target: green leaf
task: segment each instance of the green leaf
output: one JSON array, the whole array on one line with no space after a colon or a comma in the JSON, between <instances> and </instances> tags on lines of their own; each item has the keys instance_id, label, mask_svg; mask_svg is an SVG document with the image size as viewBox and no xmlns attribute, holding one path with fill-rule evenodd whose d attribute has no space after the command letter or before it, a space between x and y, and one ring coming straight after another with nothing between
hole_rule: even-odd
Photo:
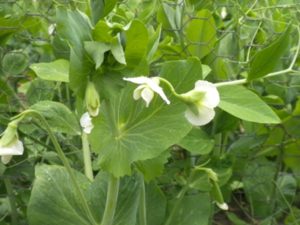
<instances>
[{"instance_id":1,"label":"green leaf","mask_svg":"<svg viewBox=\"0 0 300 225\"><path fill-rule=\"evenodd\" d=\"M140 197L141 181L137 176L132 176L130 177L125 177L121 179L120 184L117 205L113 223L113 225L131 225L136 223L137 210ZM105 206L109 176L109 174L104 172L100 172L96 177L94 181L91 185L88 191L87 196L88 201L91 203L91 209L96 220L97 221L101 221Z\"/></svg>"},{"instance_id":2,"label":"green leaf","mask_svg":"<svg viewBox=\"0 0 300 225\"><path fill-rule=\"evenodd\" d=\"M209 220L211 213L211 200L209 194L205 193L201 194L194 194L190 196L185 196L182 200L178 208L176 208L172 222L169 224L176 225L205 225L209 224ZM170 205L173 205L172 201Z\"/></svg>"},{"instance_id":3,"label":"green leaf","mask_svg":"<svg viewBox=\"0 0 300 225\"><path fill-rule=\"evenodd\" d=\"M167 163L167 160L169 156L169 152L167 151L155 158L142 161L139 161L135 163L139 171L142 172L146 181L149 181L159 176L163 173L164 165L165 164Z\"/></svg>"},{"instance_id":4,"label":"green leaf","mask_svg":"<svg viewBox=\"0 0 300 225\"><path fill-rule=\"evenodd\" d=\"M284 32L273 42L270 45L256 53L253 58L250 62L250 69L249 74L247 79L249 80L253 80L264 76L274 71L280 62L281 58L289 47L290 33L290 28L289 28Z\"/></svg>"},{"instance_id":5,"label":"green leaf","mask_svg":"<svg viewBox=\"0 0 300 225\"><path fill-rule=\"evenodd\" d=\"M155 97L147 109L143 101L133 101L133 89L137 85L130 85L115 96L110 97L110 99L101 105L100 116L93 120L94 128L90 136L90 141L93 151L99 153L100 164L103 169L112 173L116 176L122 176L131 173L130 167L133 162L155 158L170 146L177 143L182 138L190 131L191 126L187 121L184 116L185 105L174 98L170 97L171 105L166 105L159 97ZM201 64L199 60L194 58L186 60L168 62L164 64L161 72L161 76L169 80L179 92L187 91L193 88L195 83L201 76ZM174 76L179 73L181 76ZM101 142L97 141L101 138Z\"/></svg>"},{"instance_id":6,"label":"green leaf","mask_svg":"<svg viewBox=\"0 0 300 225\"><path fill-rule=\"evenodd\" d=\"M253 215L261 218L265 218L270 215L273 211L273 207L272 203L274 196L272 191L274 188L273 180L276 172L276 166L274 162L270 162L263 158L257 159L251 162L247 165L246 172L243 178L244 189L252 211Z\"/></svg>"},{"instance_id":7,"label":"green leaf","mask_svg":"<svg viewBox=\"0 0 300 225\"><path fill-rule=\"evenodd\" d=\"M216 42L217 38L216 37L216 25L212 14L209 10L205 9L197 12L196 18L193 18L188 24L186 30L186 37L188 42L190 42L188 49L191 54L198 57L201 59L212 51Z\"/></svg>"},{"instance_id":8,"label":"green leaf","mask_svg":"<svg viewBox=\"0 0 300 225\"><path fill-rule=\"evenodd\" d=\"M21 52L10 52L6 54L5 54L2 60L2 70L6 73L10 75L17 75L24 71L28 65L29 60L27 55Z\"/></svg>"},{"instance_id":9,"label":"green leaf","mask_svg":"<svg viewBox=\"0 0 300 225\"><path fill-rule=\"evenodd\" d=\"M31 106L30 109L38 111L48 122L50 126L55 132L59 132L66 133L72 135L79 135L81 132L78 122L74 114L63 104L58 102L46 101L41 101Z\"/></svg>"},{"instance_id":10,"label":"green leaf","mask_svg":"<svg viewBox=\"0 0 300 225\"><path fill-rule=\"evenodd\" d=\"M36 166L36 177L30 199L27 213L29 222L30 225L53 225L53 221L55 221L55 225L90 225L91 223L88 219L82 207L82 203L73 185L68 173L64 167L49 165ZM120 186L117 205L113 225L130 225L135 224L139 197L139 193L141 181L135 176L123 178L120 182ZM74 170L75 177L81 188L86 198L92 213L96 222L100 224L103 213L106 200L107 187L109 176L107 173L101 172L97 175L93 183L92 183L82 174Z\"/></svg>"},{"instance_id":11,"label":"green leaf","mask_svg":"<svg viewBox=\"0 0 300 225\"><path fill-rule=\"evenodd\" d=\"M280 119L272 109L254 93L242 86L222 86L217 88L219 92L221 100L219 106L223 110L236 117L247 121L259 123L280 123Z\"/></svg>"},{"instance_id":12,"label":"green leaf","mask_svg":"<svg viewBox=\"0 0 300 225\"><path fill-rule=\"evenodd\" d=\"M111 52L114 57L116 60L117 61L121 64L127 65L126 64L125 54L123 48L121 44L121 39L119 33L113 40L112 44L111 45Z\"/></svg>"},{"instance_id":13,"label":"green leaf","mask_svg":"<svg viewBox=\"0 0 300 225\"><path fill-rule=\"evenodd\" d=\"M189 151L194 154L208 154L213 148L215 143L214 139L209 138L209 137L205 132L200 129L196 128L193 128L184 138L179 141L178 145Z\"/></svg>"},{"instance_id":14,"label":"green leaf","mask_svg":"<svg viewBox=\"0 0 300 225\"><path fill-rule=\"evenodd\" d=\"M126 39L126 43L125 54L127 65L129 68L134 69L141 67L141 70L146 72L148 71L148 66L146 60L148 44L148 32L146 27L141 21L137 20L133 20L129 28L125 33Z\"/></svg>"},{"instance_id":15,"label":"green leaf","mask_svg":"<svg viewBox=\"0 0 300 225\"><path fill-rule=\"evenodd\" d=\"M157 49L159 45L159 43L161 36L161 25L159 25L156 31L151 37L148 44L148 49L147 60L150 61L153 57L156 52Z\"/></svg>"},{"instance_id":16,"label":"green leaf","mask_svg":"<svg viewBox=\"0 0 300 225\"><path fill-rule=\"evenodd\" d=\"M112 32L110 27L108 26L106 22L101 20L96 24L92 33L93 37L95 41L107 43L111 43L113 38L112 39L111 32Z\"/></svg>"},{"instance_id":17,"label":"green leaf","mask_svg":"<svg viewBox=\"0 0 300 225\"><path fill-rule=\"evenodd\" d=\"M70 58L70 67L69 74L70 86L76 94L83 98L88 79L89 74L93 68L93 65L90 61L84 49L84 41L92 41L91 25L89 20L87 16L81 12L77 10L66 10L58 7L57 12L57 35L64 39L68 42L71 49Z\"/></svg>"},{"instance_id":18,"label":"green leaf","mask_svg":"<svg viewBox=\"0 0 300 225\"><path fill-rule=\"evenodd\" d=\"M82 207L82 203L75 190L71 180L65 168L60 166L49 166L43 165L35 167L36 177L30 199L27 212L29 223L31 225L53 225L54 220L56 225L91 225ZM78 172L74 171L77 180L83 190L86 190L90 184L89 180L83 175Z\"/></svg>"},{"instance_id":19,"label":"green leaf","mask_svg":"<svg viewBox=\"0 0 300 225\"><path fill-rule=\"evenodd\" d=\"M46 63L36 63L31 65L30 68L35 72L38 77L44 80L54 81L69 82L69 61L68 61L64 59L59 59L57 60L52 62Z\"/></svg>"},{"instance_id":20,"label":"green leaf","mask_svg":"<svg viewBox=\"0 0 300 225\"><path fill-rule=\"evenodd\" d=\"M94 24L95 23L97 23L99 19L103 18L104 17L110 13L114 8L117 2L117 0L91 0L92 16Z\"/></svg>"},{"instance_id":21,"label":"green leaf","mask_svg":"<svg viewBox=\"0 0 300 225\"><path fill-rule=\"evenodd\" d=\"M146 208L147 224L155 225L159 225L163 224L165 217L166 213L167 203L166 198L160 189L154 182L150 182L150 183L145 185L146 199ZM139 223L136 225L144 225Z\"/></svg>"},{"instance_id":22,"label":"green leaf","mask_svg":"<svg viewBox=\"0 0 300 225\"><path fill-rule=\"evenodd\" d=\"M46 81L38 78L33 80L30 83L30 85L26 93L26 98L28 99L28 103L31 105L36 103L40 101L48 100L52 100L54 96L55 92L55 86L54 82L50 81Z\"/></svg>"},{"instance_id":23,"label":"green leaf","mask_svg":"<svg viewBox=\"0 0 300 225\"><path fill-rule=\"evenodd\" d=\"M104 53L110 50L111 49L110 44L102 43L101 42L89 41L90 42L85 42L84 45L85 49L89 55L94 61L96 65L95 68L96 69L98 69L102 64L104 60Z\"/></svg>"}]
</instances>

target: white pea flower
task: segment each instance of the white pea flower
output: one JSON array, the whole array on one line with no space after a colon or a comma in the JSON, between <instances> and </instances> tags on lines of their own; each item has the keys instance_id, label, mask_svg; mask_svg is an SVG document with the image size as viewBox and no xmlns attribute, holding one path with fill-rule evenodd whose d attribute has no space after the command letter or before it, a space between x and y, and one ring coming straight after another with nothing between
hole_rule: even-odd
<instances>
[{"instance_id":1,"label":"white pea flower","mask_svg":"<svg viewBox=\"0 0 300 225\"><path fill-rule=\"evenodd\" d=\"M159 85L159 78L155 77L149 78L150 77L140 76L142 77L123 78L126 82L127 81L140 85L134 90L133 97L136 101L137 100L141 98L146 102L146 107L148 107L154 96L154 92L158 94L167 104L171 104L169 100L163 91L163 90Z\"/></svg>"},{"instance_id":2,"label":"white pea flower","mask_svg":"<svg viewBox=\"0 0 300 225\"><path fill-rule=\"evenodd\" d=\"M226 204L228 203L222 202L224 203L220 203L216 202L216 204L220 209L225 210L225 211L229 209L228 205Z\"/></svg>"},{"instance_id":3,"label":"white pea flower","mask_svg":"<svg viewBox=\"0 0 300 225\"><path fill-rule=\"evenodd\" d=\"M80 124L83 129L83 130L86 134L90 134L92 130L94 127L94 125L92 123L92 119L89 114L90 113L86 112L81 116L80 120Z\"/></svg>"},{"instance_id":4,"label":"white pea flower","mask_svg":"<svg viewBox=\"0 0 300 225\"><path fill-rule=\"evenodd\" d=\"M205 81L200 80L195 83L195 88L187 93L181 95L182 98L189 106L185 113L185 116L190 123L196 126L201 126L206 124L210 122L214 118L215 114L214 108L218 106L220 99L218 91L214 84L210 83L211 82Z\"/></svg>"},{"instance_id":5,"label":"white pea flower","mask_svg":"<svg viewBox=\"0 0 300 225\"><path fill-rule=\"evenodd\" d=\"M22 155L24 151L23 143L18 139L17 130L17 125L13 122L9 124L6 130L4 131L3 135L0 140L0 151L1 161L5 164L9 163L13 155Z\"/></svg>"}]
</instances>

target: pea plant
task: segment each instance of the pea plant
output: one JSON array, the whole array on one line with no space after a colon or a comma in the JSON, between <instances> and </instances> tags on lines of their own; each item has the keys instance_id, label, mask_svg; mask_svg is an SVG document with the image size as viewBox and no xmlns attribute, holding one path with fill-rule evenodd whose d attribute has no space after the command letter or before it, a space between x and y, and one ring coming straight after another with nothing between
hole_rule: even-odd
<instances>
[{"instance_id":1,"label":"pea plant","mask_svg":"<svg viewBox=\"0 0 300 225\"><path fill-rule=\"evenodd\" d=\"M188 0L152 1L131 0L41 1L20 0L0 3L0 87L1 128L0 151L1 160L0 169L0 224L63 225L141 225L280 224L298 224L300 218L298 186L299 182L299 114L299 51L300 47L299 4L295 1L233 1L229 0L203 1Z\"/></svg>"}]
</instances>

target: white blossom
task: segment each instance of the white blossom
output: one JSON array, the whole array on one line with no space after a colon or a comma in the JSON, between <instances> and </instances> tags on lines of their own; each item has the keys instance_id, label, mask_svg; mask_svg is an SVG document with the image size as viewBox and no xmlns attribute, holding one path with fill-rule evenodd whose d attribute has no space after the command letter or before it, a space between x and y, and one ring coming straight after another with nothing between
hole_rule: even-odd
<instances>
[{"instance_id":1,"label":"white blossom","mask_svg":"<svg viewBox=\"0 0 300 225\"><path fill-rule=\"evenodd\" d=\"M210 83L211 82L205 81L200 80L195 83L195 88L187 93L181 95L183 100L185 100L189 106L185 113L185 116L190 123L196 126L201 126L206 124L210 122L214 118L215 114L214 108L218 106L220 99L218 91L214 84Z\"/></svg>"},{"instance_id":2,"label":"white blossom","mask_svg":"<svg viewBox=\"0 0 300 225\"><path fill-rule=\"evenodd\" d=\"M94 125L92 123L92 119L89 114L90 113L86 112L81 116L80 120L80 124L83 129L83 130L86 134L90 134L92 130L94 127Z\"/></svg>"},{"instance_id":3,"label":"white blossom","mask_svg":"<svg viewBox=\"0 0 300 225\"><path fill-rule=\"evenodd\" d=\"M229 208L227 204L228 203L222 202L224 203L220 203L216 202L216 204L220 209L224 210L228 210Z\"/></svg>"},{"instance_id":4,"label":"white blossom","mask_svg":"<svg viewBox=\"0 0 300 225\"><path fill-rule=\"evenodd\" d=\"M16 139L15 140L7 145L2 145L0 140L0 151L1 161L5 164L7 164L11 159L13 155L22 155L24 151L23 143L20 140Z\"/></svg>"},{"instance_id":5,"label":"white blossom","mask_svg":"<svg viewBox=\"0 0 300 225\"><path fill-rule=\"evenodd\" d=\"M159 85L159 78L155 77L149 78L150 77L140 76L142 77L123 78L126 82L127 81L140 85L134 90L133 97L136 101L137 100L141 98L146 102L146 107L148 107L154 96L154 92L158 94L167 104L171 104L169 100L163 91L163 90Z\"/></svg>"}]
</instances>

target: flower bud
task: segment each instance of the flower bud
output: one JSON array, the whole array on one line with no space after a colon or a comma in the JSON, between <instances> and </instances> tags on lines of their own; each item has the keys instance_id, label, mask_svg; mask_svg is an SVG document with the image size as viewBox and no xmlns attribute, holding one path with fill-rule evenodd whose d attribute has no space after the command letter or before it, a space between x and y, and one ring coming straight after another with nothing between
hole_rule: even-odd
<instances>
[{"instance_id":1,"label":"flower bud","mask_svg":"<svg viewBox=\"0 0 300 225\"><path fill-rule=\"evenodd\" d=\"M86 106L88 111L91 116L95 117L99 114L100 102L100 98L95 86L94 83L90 82L89 81L86 89L85 98Z\"/></svg>"}]
</instances>

